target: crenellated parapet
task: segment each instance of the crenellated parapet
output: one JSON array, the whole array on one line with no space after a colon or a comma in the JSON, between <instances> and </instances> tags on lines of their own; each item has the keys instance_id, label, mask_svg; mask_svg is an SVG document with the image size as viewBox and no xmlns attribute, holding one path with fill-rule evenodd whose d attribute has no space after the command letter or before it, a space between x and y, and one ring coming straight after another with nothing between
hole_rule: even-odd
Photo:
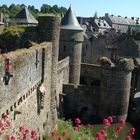
<instances>
[{"instance_id":1,"label":"crenellated parapet","mask_svg":"<svg viewBox=\"0 0 140 140\"><path fill-rule=\"evenodd\" d=\"M112 63L110 59L106 57L101 57L99 61L100 61L100 64L102 68L107 69L112 69L113 70L114 69L116 71L122 71L131 72L134 68L134 63L132 59L123 58L118 60L114 63Z\"/></svg>"}]
</instances>

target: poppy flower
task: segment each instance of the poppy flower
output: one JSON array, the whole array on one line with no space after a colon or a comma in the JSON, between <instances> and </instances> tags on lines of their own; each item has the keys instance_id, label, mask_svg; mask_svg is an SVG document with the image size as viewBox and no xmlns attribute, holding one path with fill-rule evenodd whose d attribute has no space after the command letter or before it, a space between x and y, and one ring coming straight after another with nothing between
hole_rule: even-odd
<instances>
[{"instance_id":1,"label":"poppy flower","mask_svg":"<svg viewBox=\"0 0 140 140\"><path fill-rule=\"evenodd\" d=\"M104 119L103 122L104 125L109 126L110 126L110 123L108 119Z\"/></svg>"},{"instance_id":2,"label":"poppy flower","mask_svg":"<svg viewBox=\"0 0 140 140\"><path fill-rule=\"evenodd\" d=\"M121 118L119 121L120 126L121 125L125 125L125 120Z\"/></svg>"},{"instance_id":3,"label":"poppy flower","mask_svg":"<svg viewBox=\"0 0 140 140\"><path fill-rule=\"evenodd\" d=\"M114 122L113 121L113 118L110 116L107 117L107 118L110 123Z\"/></svg>"},{"instance_id":4,"label":"poppy flower","mask_svg":"<svg viewBox=\"0 0 140 140\"><path fill-rule=\"evenodd\" d=\"M75 119L75 124L79 125L80 123L81 125L81 120L78 118Z\"/></svg>"},{"instance_id":5,"label":"poppy flower","mask_svg":"<svg viewBox=\"0 0 140 140\"><path fill-rule=\"evenodd\" d=\"M135 133L135 128L130 128L129 132L130 132L131 135L134 135Z\"/></svg>"}]
</instances>

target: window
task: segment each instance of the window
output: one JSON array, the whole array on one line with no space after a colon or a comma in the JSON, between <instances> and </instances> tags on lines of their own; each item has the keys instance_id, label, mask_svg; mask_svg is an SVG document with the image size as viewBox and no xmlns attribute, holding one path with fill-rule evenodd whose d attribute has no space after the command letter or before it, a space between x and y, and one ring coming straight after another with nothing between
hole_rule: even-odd
<instances>
[{"instance_id":1,"label":"window","mask_svg":"<svg viewBox=\"0 0 140 140\"><path fill-rule=\"evenodd\" d=\"M67 51L66 50L66 46L63 46L63 52Z\"/></svg>"}]
</instances>

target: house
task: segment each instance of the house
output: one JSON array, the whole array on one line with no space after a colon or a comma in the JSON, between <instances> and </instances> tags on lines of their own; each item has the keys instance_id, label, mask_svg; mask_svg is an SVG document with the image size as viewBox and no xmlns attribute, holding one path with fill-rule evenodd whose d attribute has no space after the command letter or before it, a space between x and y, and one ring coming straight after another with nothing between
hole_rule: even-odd
<instances>
[{"instance_id":1,"label":"house","mask_svg":"<svg viewBox=\"0 0 140 140\"><path fill-rule=\"evenodd\" d=\"M110 15L107 13L106 13L104 18L110 26L118 31L119 30L124 33L126 33L130 27L131 31L133 31L140 30L140 26L137 21L134 20L134 17L131 18L118 16Z\"/></svg>"},{"instance_id":2,"label":"house","mask_svg":"<svg viewBox=\"0 0 140 140\"><path fill-rule=\"evenodd\" d=\"M38 23L38 22L30 12L27 8L28 7L24 7L15 17L9 20L9 23L23 24L30 25L37 25Z\"/></svg>"},{"instance_id":3,"label":"house","mask_svg":"<svg viewBox=\"0 0 140 140\"><path fill-rule=\"evenodd\" d=\"M78 17L78 20L80 24L85 30L87 32L102 33L106 32L105 31L110 29L111 28L108 23L104 20L100 18L96 19L92 17L87 18L83 17Z\"/></svg>"}]
</instances>

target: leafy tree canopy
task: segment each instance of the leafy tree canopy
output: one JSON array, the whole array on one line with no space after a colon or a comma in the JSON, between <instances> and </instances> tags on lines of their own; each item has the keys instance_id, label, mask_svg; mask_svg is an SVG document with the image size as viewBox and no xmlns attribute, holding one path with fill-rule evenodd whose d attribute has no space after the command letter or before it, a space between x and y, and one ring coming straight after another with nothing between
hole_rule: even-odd
<instances>
[{"instance_id":1,"label":"leafy tree canopy","mask_svg":"<svg viewBox=\"0 0 140 140\"><path fill-rule=\"evenodd\" d=\"M64 7L58 7L57 5L51 6L47 4L43 4L40 9L40 10L35 8L33 5L29 5L28 8L32 14L36 17L41 14L52 14L50 13L55 14L63 14L68 10ZM0 12L2 12L6 18L12 18L24 7L26 6L23 4L19 5L21 4L11 4L9 7L5 4L1 5L0 6Z\"/></svg>"}]
</instances>

